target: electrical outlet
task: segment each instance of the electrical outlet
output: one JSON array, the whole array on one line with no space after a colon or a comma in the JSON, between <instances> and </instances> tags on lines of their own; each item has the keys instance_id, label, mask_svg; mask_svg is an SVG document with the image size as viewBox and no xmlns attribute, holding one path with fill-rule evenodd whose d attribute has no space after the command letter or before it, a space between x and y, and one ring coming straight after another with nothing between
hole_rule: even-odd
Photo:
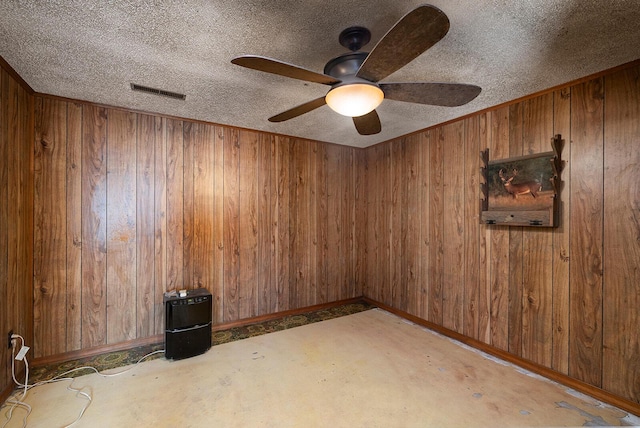
<instances>
[{"instance_id":1,"label":"electrical outlet","mask_svg":"<svg viewBox=\"0 0 640 428\"><path fill-rule=\"evenodd\" d=\"M13 330L10 330L8 333L8 349L11 349L12 345L12 340Z\"/></svg>"}]
</instances>

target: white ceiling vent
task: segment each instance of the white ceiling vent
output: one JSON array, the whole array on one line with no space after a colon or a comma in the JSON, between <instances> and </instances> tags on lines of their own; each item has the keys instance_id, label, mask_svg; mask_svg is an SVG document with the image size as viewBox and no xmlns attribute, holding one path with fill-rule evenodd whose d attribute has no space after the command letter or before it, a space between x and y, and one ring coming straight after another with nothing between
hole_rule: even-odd
<instances>
[{"instance_id":1,"label":"white ceiling vent","mask_svg":"<svg viewBox=\"0 0 640 428\"><path fill-rule=\"evenodd\" d=\"M150 87L145 86L133 83L131 83L131 89L135 91L139 91L175 99L185 100L187 95L178 93Z\"/></svg>"}]
</instances>

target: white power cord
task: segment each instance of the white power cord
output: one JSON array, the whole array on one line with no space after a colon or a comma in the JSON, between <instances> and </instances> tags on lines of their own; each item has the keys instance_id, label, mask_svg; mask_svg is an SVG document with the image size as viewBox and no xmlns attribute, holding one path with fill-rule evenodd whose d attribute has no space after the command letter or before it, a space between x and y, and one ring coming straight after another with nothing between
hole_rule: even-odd
<instances>
[{"instance_id":1,"label":"white power cord","mask_svg":"<svg viewBox=\"0 0 640 428\"><path fill-rule=\"evenodd\" d=\"M11 404L11 407L5 415L7 419L1 428L5 428L13 416L13 411L17 406L26 409L27 413L24 417L22 427L26 428L27 419L32 410L31 406L24 402L24 399L28 390L41 385L63 381L72 381L66 389L76 393L76 397L85 398L87 402L74 421L64 427L67 428L76 424L82 417L92 401L92 394L83 391L84 387L79 389L72 387L76 378L68 377L62 377L71 373L82 370L91 370L100 376L105 378L118 376L131 370L147 358L158 353L164 353L164 350L158 350L145 355L138 360L133 366L119 372L106 374L99 372L96 368L89 366L85 366L72 369L62 373L48 380L38 382L32 385L28 384L29 369L26 357L24 357L25 369L25 379L24 383L20 383L15 376L15 342L12 341L13 346L12 357L12 375L14 382L18 385L18 389L23 388L22 396L19 400L15 399L8 399L4 404ZM13 335L12 337L20 338L24 347L24 339L18 335Z\"/></svg>"}]
</instances>

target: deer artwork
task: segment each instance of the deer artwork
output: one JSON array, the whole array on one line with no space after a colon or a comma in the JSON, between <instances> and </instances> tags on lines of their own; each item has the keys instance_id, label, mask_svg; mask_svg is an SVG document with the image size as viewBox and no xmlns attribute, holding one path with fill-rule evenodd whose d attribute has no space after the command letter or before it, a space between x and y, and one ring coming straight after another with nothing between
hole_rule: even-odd
<instances>
[{"instance_id":1,"label":"deer artwork","mask_svg":"<svg viewBox=\"0 0 640 428\"><path fill-rule=\"evenodd\" d=\"M512 183L513 179L517 176L518 172L517 169L514 169L512 175L510 177L506 177L502 169L499 172L499 176L501 180L506 191L513 196L514 200L519 195L531 194L534 198L537 197L537 193L541 191L543 185L538 181L529 181L516 184Z\"/></svg>"}]
</instances>

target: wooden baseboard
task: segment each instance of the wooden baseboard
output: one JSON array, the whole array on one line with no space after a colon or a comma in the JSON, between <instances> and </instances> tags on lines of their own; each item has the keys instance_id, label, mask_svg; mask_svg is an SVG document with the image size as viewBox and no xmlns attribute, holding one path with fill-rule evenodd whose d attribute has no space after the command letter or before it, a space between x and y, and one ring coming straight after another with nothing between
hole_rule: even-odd
<instances>
[{"instance_id":1,"label":"wooden baseboard","mask_svg":"<svg viewBox=\"0 0 640 428\"><path fill-rule=\"evenodd\" d=\"M621 397L602 389L586 383L549 368L530 361L454 331L428 321L369 298L364 299L369 303L412 322L472 347L478 350L518 366L599 400L629 412L636 416L640 416L640 404Z\"/></svg>"},{"instance_id":2,"label":"wooden baseboard","mask_svg":"<svg viewBox=\"0 0 640 428\"><path fill-rule=\"evenodd\" d=\"M14 384L13 379L10 379L10 382L4 390L0 391L0 404L4 403L7 398L15 391L16 387L15 382ZM24 368L20 368L16 374L16 379L20 380L20 381L24 380Z\"/></svg>"},{"instance_id":3,"label":"wooden baseboard","mask_svg":"<svg viewBox=\"0 0 640 428\"><path fill-rule=\"evenodd\" d=\"M366 299L362 297L358 297L354 298L346 299L329 303L319 304L302 308L278 312L270 314L225 323L217 324L212 327L212 331L220 331L236 327L240 327L248 325L272 320L288 316L297 315L320 310L327 309L348 304L365 301Z\"/></svg>"},{"instance_id":4,"label":"wooden baseboard","mask_svg":"<svg viewBox=\"0 0 640 428\"><path fill-rule=\"evenodd\" d=\"M142 346L153 345L162 343L164 340L164 335L156 335L148 337L107 345L103 345L86 349L72 351L34 359L31 365L35 367L57 363L62 363L67 361L95 356L111 352L126 350Z\"/></svg>"},{"instance_id":5,"label":"wooden baseboard","mask_svg":"<svg viewBox=\"0 0 640 428\"><path fill-rule=\"evenodd\" d=\"M164 335L160 334L144 338L121 342L115 344L105 345L38 358L34 359L31 363L33 367L64 362L77 359L91 357L111 352L126 350L142 346L160 344L164 342ZM363 297L358 297L329 303L321 304L254 317L226 323L216 324L212 326L212 331L219 331L248 325L280 318L287 316L296 315L363 301Z\"/></svg>"}]
</instances>

